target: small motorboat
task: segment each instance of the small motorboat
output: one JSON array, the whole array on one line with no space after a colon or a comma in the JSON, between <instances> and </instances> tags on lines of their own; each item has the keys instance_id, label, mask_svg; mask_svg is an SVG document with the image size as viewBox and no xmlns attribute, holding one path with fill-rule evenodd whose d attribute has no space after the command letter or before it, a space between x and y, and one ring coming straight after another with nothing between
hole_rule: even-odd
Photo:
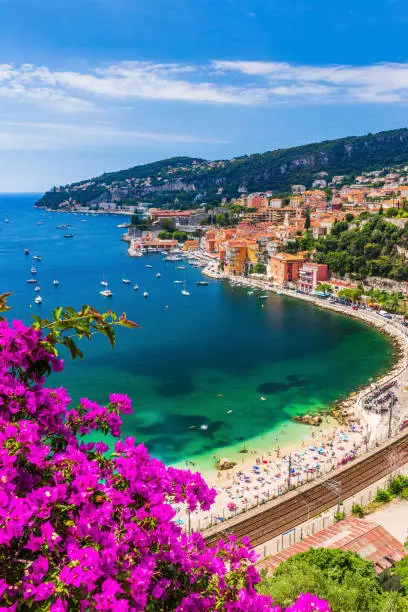
<instances>
[{"instance_id":1,"label":"small motorboat","mask_svg":"<svg viewBox=\"0 0 408 612\"><path fill-rule=\"evenodd\" d=\"M36 274L37 272L36 268L33 266L32 266L30 270L31 274Z\"/></svg>"},{"instance_id":2,"label":"small motorboat","mask_svg":"<svg viewBox=\"0 0 408 612\"><path fill-rule=\"evenodd\" d=\"M252 295L254 293L251 289L251 291L249 291L248 290L247 295Z\"/></svg>"},{"instance_id":3,"label":"small motorboat","mask_svg":"<svg viewBox=\"0 0 408 612\"><path fill-rule=\"evenodd\" d=\"M40 221L35 224L39 225L42 225L44 222L45 221Z\"/></svg>"},{"instance_id":4,"label":"small motorboat","mask_svg":"<svg viewBox=\"0 0 408 612\"><path fill-rule=\"evenodd\" d=\"M105 289L101 291L100 290L100 294L105 297L112 297L113 295L112 291L109 289Z\"/></svg>"},{"instance_id":5,"label":"small motorboat","mask_svg":"<svg viewBox=\"0 0 408 612\"><path fill-rule=\"evenodd\" d=\"M108 282L103 280L102 279L101 284L102 286L106 287L108 286Z\"/></svg>"},{"instance_id":6,"label":"small motorboat","mask_svg":"<svg viewBox=\"0 0 408 612\"><path fill-rule=\"evenodd\" d=\"M139 287L138 284L135 284L133 287L134 290L137 291L138 291Z\"/></svg>"},{"instance_id":7,"label":"small motorboat","mask_svg":"<svg viewBox=\"0 0 408 612\"><path fill-rule=\"evenodd\" d=\"M30 278L32 279L28 279L27 278L26 283L32 284L36 284L37 282L38 281L34 278Z\"/></svg>"},{"instance_id":8,"label":"small motorboat","mask_svg":"<svg viewBox=\"0 0 408 612\"><path fill-rule=\"evenodd\" d=\"M270 296L266 295L261 295L260 294L259 299L266 299Z\"/></svg>"},{"instance_id":9,"label":"small motorboat","mask_svg":"<svg viewBox=\"0 0 408 612\"><path fill-rule=\"evenodd\" d=\"M62 237L67 238L74 238L74 235L72 234L64 234L64 236Z\"/></svg>"},{"instance_id":10,"label":"small motorboat","mask_svg":"<svg viewBox=\"0 0 408 612\"><path fill-rule=\"evenodd\" d=\"M182 266L177 266L177 269L184 270L186 270L186 266L180 265Z\"/></svg>"},{"instance_id":11,"label":"small motorboat","mask_svg":"<svg viewBox=\"0 0 408 612\"><path fill-rule=\"evenodd\" d=\"M42 298L39 294L38 296L36 296L35 300L34 300L36 304L41 304L42 302Z\"/></svg>"},{"instance_id":12,"label":"small motorboat","mask_svg":"<svg viewBox=\"0 0 408 612\"><path fill-rule=\"evenodd\" d=\"M208 282L206 281L197 281L196 285L199 286L207 286L208 284Z\"/></svg>"},{"instance_id":13,"label":"small motorboat","mask_svg":"<svg viewBox=\"0 0 408 612\"><path fill-rule=\"evenodd\" d=\"M34 289L35 292L39 292L40 291L40 287L38 284Z\"/></svg>"},{"instance_id":14,"label":"small motorboat","mask_svg":"<svg viewBox=\"0 0 408 612\"><path fill-rule=\"evenodd\" d=\"M5 223L10 223L10 220L9 219L5 219L4 222Z\"/></svg>"},{"instance_id":15,"label":"small motorboat","mask_svg":"<svg viewBox=\"0 0 408 612\"><path fill-rule=\"evenodd\" d=\"M129 279L125 278L123 278L122 281L123 283L128 285L132 283L131 282Z\"/></svg>"},{"instance_id":16,"label":"small motorboat","mask_svg":"<svg viewBox=\"0 0 408 612\"><path fill-rule=\"evenodd\" d=\"M153 266L148 264L147 263L146 268L153 268Z\"/></svg>"},{"instance_id":17,"label":"small motorboat","mask_svg":"<svg viewBox=\"0 0 408 612\"><path fill-rule=\"evenodd\" d=\"M200 426L200 429L203 430L208 430L208 425L206 424L204 424Z\"/></svg>"},{"instance_id":18,"label":"small motorboat","mask_svg":"<svg viewBox=\"0 0 408 612\"><path fill-rule=\"evenodd\" d=\"M33 258L33 260L40 261L41 261L41 256L37 255L34 255Z\"/></svg>"},{"instance_id":19,"label":"small motorboat","mask_svg":"<svg viewBox=\"0 0 408 612\"><path fill-rule=\"evenodd\" d=\"M161 276L161 274L160 273L156 273L156 278L160 278Z\"/></svg>"},{"instance_id":20,"label":"small motorboat","mask_svg":"<svg viewBox=\"0 0 408 612\"><path fill-rule=\"evenodd\" d=\"M146 298L147 298L149 294L148 293L146 290L143 294L143 297Z\"/></svg>"},{"instance_id":21,"label":"small motorboat","mask_svg":"<svg viewBox=\"0 0 408 612\"><path fill-rule=\"evenodd\" d=\"M24 249L24 254L27 255L29 254L29 249L25 248L27 249Z\"/></svg>"},{"instance_id":22,"label":"small motorboat","mask_svg":"<svg viewBox=\"0 0 408 612\"><path fill-rule=\"evenodd\" d=\"M180 280L176 280L175 279L174 284L181 284L184 282Z\"/></svg>"},{"instance_id":23,"label":"small motorboat","mask_svg":"<svg viewBox=\"0 0 408 612\"><path fill-rule=\"evenodd\" d=\"M118 224L117 227L118 228L127 228L128 226L128 224L126 223L120 223L122 224Z\"/></svg>"},{"instance_id":24,"label":"small motorboat","mask_svg":"<svg viewBox=\"0 0 408 612\"><path fill-rule=\"evenodd\" d=\"M181 292L182 295L186 296L190 296L190 292L188 290L184 289Z\"/></svg>"},{"instance_id":25,"label":"small motorboat","mask_svg":"<svg viewBox=\"0 0 408 612\"><path fill-rule=\"evenodd\" d=\"M56 279L53 280L53 285L56 287L60 286L59 285L59 281Z\"/></svg>"}]
</instances>

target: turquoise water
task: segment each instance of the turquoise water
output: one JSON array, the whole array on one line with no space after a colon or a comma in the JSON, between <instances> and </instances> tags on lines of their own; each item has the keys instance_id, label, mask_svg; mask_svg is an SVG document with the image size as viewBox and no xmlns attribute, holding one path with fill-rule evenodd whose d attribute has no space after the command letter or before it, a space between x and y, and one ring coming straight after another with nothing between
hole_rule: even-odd
<instances>
[{"instance_id":1,"label":"turquoise water","mask_svg":"<svg viewBox=\"0 0 408 612\"><path fill-rule=\"evenodd\" d=\"M186 273L176 269L177 263L163 262L161 254L129 259L117 225L123 217L103 216L96 217L42 212L32 208L36 196L4 196L0 197L0 291L12 291L13 316L29 319L30 311L47 315L58 304L78 306L88 302L100 310L110 307L118 312L124 312L143 327L134 331L119 330L116 348L111 350L103 338L95 338L90 344L84 343L85 361L66 362L66 371L52 382L67 386L74 401L85 396L103 402L110 392L127 392L134 401L135 414L125 420L125 433L146 442L150 451L168 463L194 459L199 467L211 464L213 454L232 457L245 442L281 435L294 438L304 427L288 424L292 416L324 407L387 369L393 360L393 348L385 337L366 325L283 296L270 296L262 310L258 292L248 296L247 290L210 280L208 287L196 287L201 271L187 265ZM42 262L35 262L41 284L42 306L35 305L33 287L24 282L30 277L31 253L42 255ZM99 295L102 277L106 277L115 296L109 301ZM64 230L55 229L60 223L71 223L74 239L63 239ZM175 279L185 280L191 297L181 296L181 286L173 283ZM120 280L125 276L132 280L132 286L126 286ZM51 285L54 277L61 283L57 290ZM132 290L133 282L140 284L138 293ZM149 292L148 300L141 297L144 290ZM30 248L30 257L24 255L24 248Z\"/></svg>"}]
</instances>

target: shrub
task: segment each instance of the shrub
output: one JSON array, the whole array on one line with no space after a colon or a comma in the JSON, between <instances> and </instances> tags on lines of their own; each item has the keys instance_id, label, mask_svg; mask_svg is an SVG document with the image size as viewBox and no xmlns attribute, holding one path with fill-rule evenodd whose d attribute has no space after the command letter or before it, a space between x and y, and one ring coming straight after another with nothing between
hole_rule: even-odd
<instances>
[{"instance_id":1,"label":"shrub","mask_svg":"<svg viewBox=\"0 0 408 612\"><path fill-rule=\"evenodd\" d=\"M334 515L334 521L336 522L340 522L340 521L345 519L345 512L336 512Z\"/></svg>"},{"instance_id":2,"label":"shrub","mask_svg":"<svg viewBox=\"0 0 408 612\"><path fill-rule=\"evenodd\" d=\"M400 474L396 476L391 480L389 487L390 492L394 495L400 495L404 490L408 488L408 477L404 475Z\"/></svg>"},{"instance_id":3,"label":"shrub","mask_svg":"<svg viewBox=\"0 0 408 612\"><path fill-rule=\"evenodd\" d=\"M376 494L375 499L376 502L386 503L392 500L392 495L390 491L385 489L379 489Z\"/></svg>"},{"instance_id":4,"label":"shrub","mask_svg":"<svg viewBox=\"0 0 408 612\"><path fill-rule=\"evenodd\" d=\"M354 503L352 506L352 515L359 518L363 517L364 515L363 507L359 504L358 503Z\"/></svg>"}]
</instances>

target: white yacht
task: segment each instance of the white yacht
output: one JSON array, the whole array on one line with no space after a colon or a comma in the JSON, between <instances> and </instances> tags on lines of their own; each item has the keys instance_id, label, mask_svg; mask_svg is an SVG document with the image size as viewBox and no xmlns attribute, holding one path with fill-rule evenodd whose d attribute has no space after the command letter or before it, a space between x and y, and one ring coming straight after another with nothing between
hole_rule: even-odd
<instances>
[{"instance_id":1,"label":"white yacht","mask_svg":"<svg viewBox=\"0 0 408 612\"><path fill-rule=\"evenodd\" d=\"M149 294L148 293L146 290L143 294L143 297L146 298L147 298Z\"/></svg>"},{"instance_id":2,"label":"white yacht","mask_svg":"<svg viewBox=\"0 0 408 612\"><path fill-rule=\"evenodd\" d=\"M186 296L190 296L190 292L188 290L184 289L181 292L182 295Z\"/></svg>"},{"instance_id":3,"label":"white yacht","mask_svg":"<svg viewBox=\"0 0 408 612\"><path fill-rule=\"evenodd\" d=\"M112 291L109 289L105 289L101 291L100 290L100 294L105 297L112 297L113 295Z\"/></svg>"},{"instance_id":4,"label":"white yacht","mask_svg":"<svg viewBox=\"0 0 408 612\"><path fill-rule=\"evenodd\" d=\"M33 258L33 260L41 261L41 256L37 255L34 255Z\"/></svg>"},{"instance_id":5,"label":"white yacht","mask_svg":"<svg viewBox=\"0 0 408 612\"><path fill-rule=\"evenodd\" d=\"M174 284L181 284L184 282L180 280L176 280L175 279Z\"/></svg>"},{"instance_id":6,"label":"white yacht","mask_svg":"<svg viewBox=\"0 0 408 612\"><path fill-rule=\"evenodd\" d=\"M35 300L34 300L36 304L41 304L42 302L42 298L39 294L38 296L36 296Z\"/></svg>"},{"instance_id":7,"label":"white yacht","mask_svg":"<svg viewBox=\"0 0 408 612\"><path fill-rule=\"evenodd\" d=\"M27 278L26 283L32 284L36 284L37 282L37 280L33 278L29 279L28 280Z\"/></svg>"},{"instance_id":8,"label":"white yacht","mask_svg":"<svg viewBox=\"0 0 408 612\"><path fill-rule=\"evenodd\" d=\"M122 281L123 283L128 285L132 283L131 282L130 279L124 278L122 278Z\"/></svg>"},{"instance_id":9,"label":"white yacht","mask_svg":"<svg viewBox=\"0 0 408 612\"><path fill-rule=\"evenodd\" d=\"M181 261L182 259L182 257L178 255L174 255L170 254L164 258L164 261L173 261L173 262L177 261Z\"/></svg>"}]
</instances>

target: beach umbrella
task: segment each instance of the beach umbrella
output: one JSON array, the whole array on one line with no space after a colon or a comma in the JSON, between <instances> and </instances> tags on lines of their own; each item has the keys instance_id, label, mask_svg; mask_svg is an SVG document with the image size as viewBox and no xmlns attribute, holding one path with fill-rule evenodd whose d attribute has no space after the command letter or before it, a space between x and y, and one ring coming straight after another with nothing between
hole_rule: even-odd
<instances>
[{"instance_id":1,"label":"beach umbrella","mask_svg":"<svg viewBox=\"0 0 408 612\"><path fill-rule=\"evenodd\" d=\"M260 469L259 466L255 465L254 464L253 469L258 470Z\"/></svg>"},{"instance_id":2,"label":"beach umbrella","mask_svg":"<svg viewBox=\"0 0 408 612\"><path fill-rule=\"evenodd\" d=\"M312 445L312 446L307 447L310 448L308 449L312 451L316 450L316 447Z\"/></svg>"}]
</instances>

